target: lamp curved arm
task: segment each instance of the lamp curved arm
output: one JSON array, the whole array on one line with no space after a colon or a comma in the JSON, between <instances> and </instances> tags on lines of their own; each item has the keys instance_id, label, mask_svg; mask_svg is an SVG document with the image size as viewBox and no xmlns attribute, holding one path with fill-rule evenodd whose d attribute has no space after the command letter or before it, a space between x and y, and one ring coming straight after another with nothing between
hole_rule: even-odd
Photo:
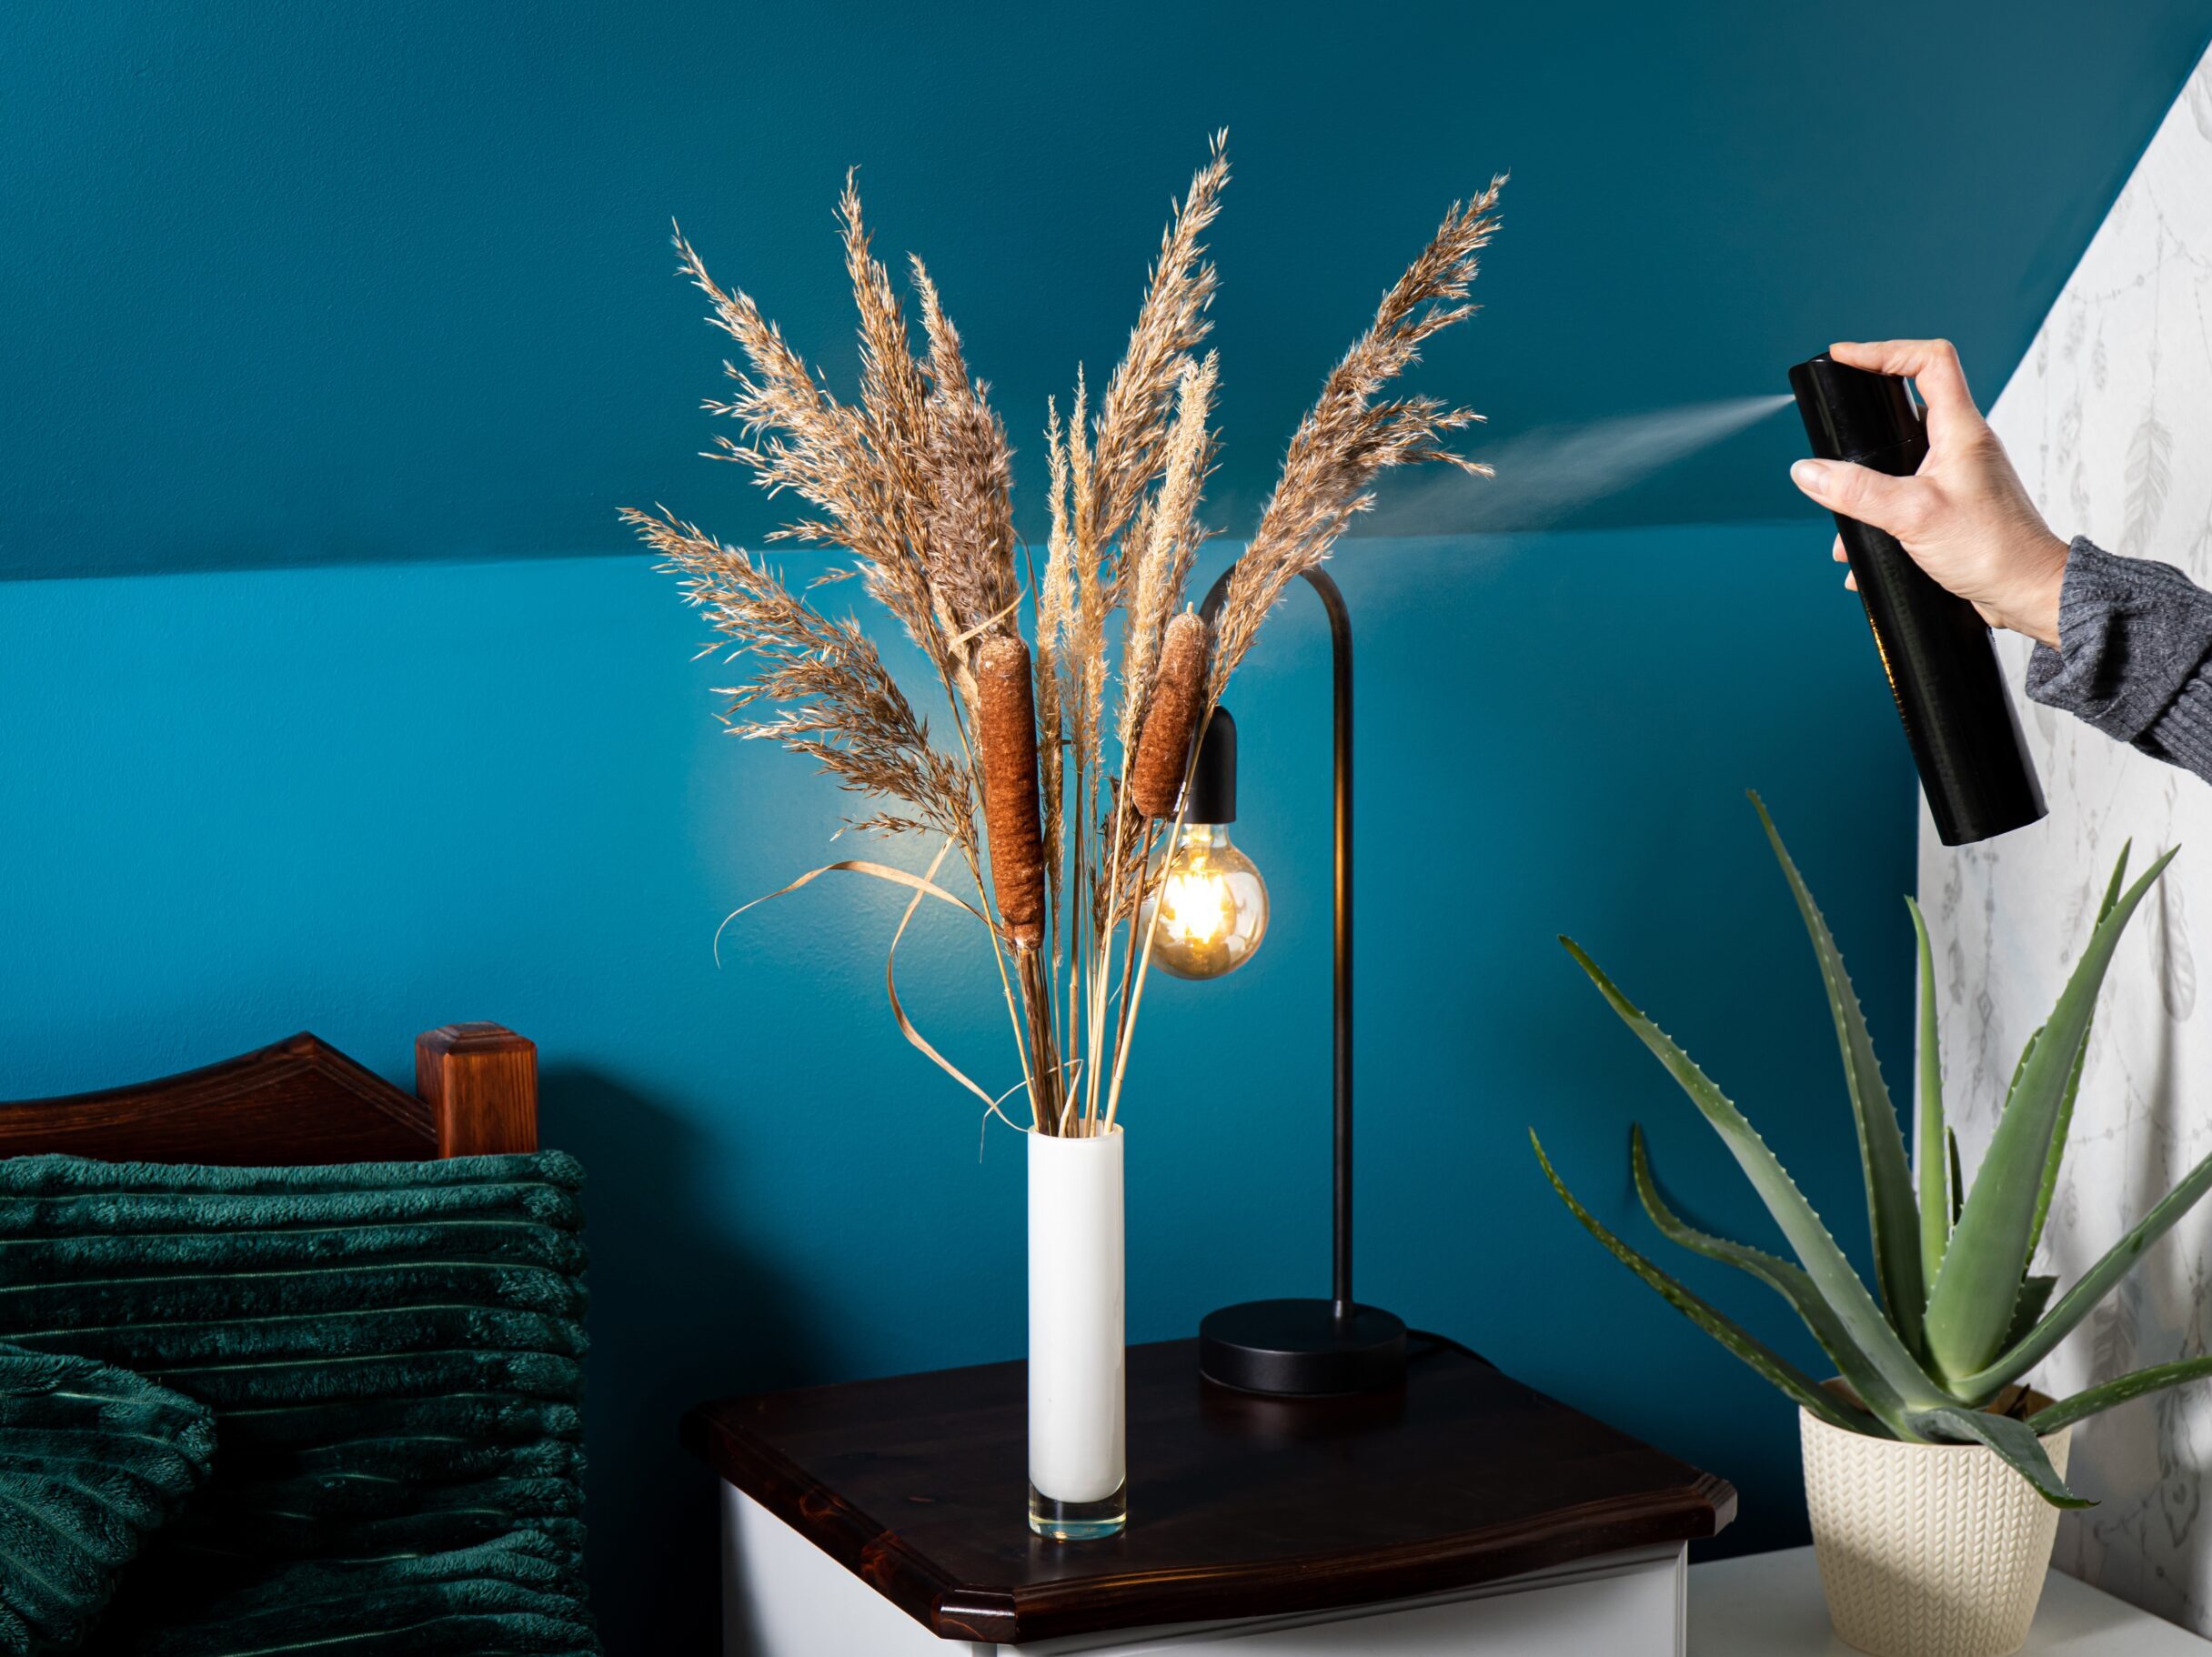
<instances>
[{"instance_id":1,"label":"lamp curved arm","mask_svg":"<svg viewBox=\"0 0 2212 1657\"><path fill-rule=\"evenodd\" d=\"M1332 1311L1338 1321L1349 1320L1352 1311L1352 961L1353 921L1352 886L1352 647L1348 609L1338 584L1317 566L1302 573L1322 601L1330 624L1333 694L1333 1019L1332 1049L1333 1115ZM1237 564L1233 563L1215 581L1202 602L1201 612L1210 624L1216 618Z\"/></svg>"}]
</instances>

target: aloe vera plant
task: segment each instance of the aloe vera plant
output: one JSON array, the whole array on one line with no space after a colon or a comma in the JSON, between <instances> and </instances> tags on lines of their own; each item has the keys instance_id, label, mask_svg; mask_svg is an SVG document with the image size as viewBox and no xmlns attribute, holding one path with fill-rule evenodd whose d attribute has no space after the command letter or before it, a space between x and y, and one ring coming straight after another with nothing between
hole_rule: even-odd
<instances>
[{"instance_id":1,"label":"aloe vera plant","mask_svg":"<svg viewBox=\"0 0 2212 1657\"><path fill-rule=\"evenodd\" d=\"M1920 1118L1910 1152L1835 940L1756 794L1752 800L1807 928L1834 1017L1865 1184L1876 1281L1868 1289L1828 1229L1743 1113L1571 939L1560 939L1619 1016L1666 1068L1733 1154L1795 1254L1795 1260L1695 1230L1665 1203L1640 1125L1632 1131L1632 1174L1641 1204L1663 1236L1699 1255L1742 1270L1776 1291L1805 1324L1856 1400L1834 1393L1609 1230L1574 1196L1531 1131L1543 1172L1582 1226L1661 1296L1806 1411L1839 1428L1913 1442L1983 1442L2057 1507L2086 1507L2052 1466L2038 1437L2143 1394L2212 1375L2212 1356L2168 1363L2106 1381L2020 1418L2021 1379L2088 1315L2143 1253L2212 1187L2212 1156L2198 1164L2067 1291L2053 1300L2054 1280L2030 1271L2061 1164L2097 994L2121 933L2175 853L2169 851L2123 889L2129 849L2122 848L2087 943L2050 1016L2030 1039L2013 1076L1991 1145L1968 1187L1944 1114L1932 954L1924 917L1907 897L1918 949Z\"/></svg>"}]
</instances>

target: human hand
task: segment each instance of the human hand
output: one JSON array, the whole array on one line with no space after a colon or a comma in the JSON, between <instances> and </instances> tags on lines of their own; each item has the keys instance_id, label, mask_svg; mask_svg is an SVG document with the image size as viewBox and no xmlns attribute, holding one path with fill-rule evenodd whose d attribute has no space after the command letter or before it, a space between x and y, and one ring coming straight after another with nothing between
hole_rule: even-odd
<instances>
[{"instance_id":1,"label":"human hand","mask_svg":"<svg viewBox=\"0 0 2212 1657\"><path fill-rule=\"evenodd\" d=\"M2057 648L2057 608L2069 546L2051 532L2028 497L2000 442L1974 403L1955 348L1947 340L1834 344L1833 359L1853 367L1912 377L1925 406L1929 452L1915 476L1896 478L1851 463L1807 459L1795 463L1791 476L1800 489L1826 508L1889 532L1943 587L1974 603L1985 620ZM1840 535L1832 556L1846 560Z\"/></svg>"}]
</instances>

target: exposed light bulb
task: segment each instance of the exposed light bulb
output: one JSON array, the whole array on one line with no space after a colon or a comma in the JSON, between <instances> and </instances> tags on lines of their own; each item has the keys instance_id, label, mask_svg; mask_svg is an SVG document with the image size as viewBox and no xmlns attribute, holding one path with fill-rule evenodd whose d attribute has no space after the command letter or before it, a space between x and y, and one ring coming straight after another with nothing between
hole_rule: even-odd
<instances>
[{"instance_id":1,"label":"exposed light bulb","mask_svg":"<svg viewBox=\"0 0 2212 1657\"><path fill-rule=\"evenodd\" d=\"M1226 824L1186 824L1162 873L1156 898L1146 901L1140 927L1151 927L1155 908L1159 911L1151 945L1154 961L1172 976L1191 980L1222 977L1244 964L1260 945L1269 922L1269 900L1265 884L1253 862L1232 843Z\"/></svg>"}]
</instances>

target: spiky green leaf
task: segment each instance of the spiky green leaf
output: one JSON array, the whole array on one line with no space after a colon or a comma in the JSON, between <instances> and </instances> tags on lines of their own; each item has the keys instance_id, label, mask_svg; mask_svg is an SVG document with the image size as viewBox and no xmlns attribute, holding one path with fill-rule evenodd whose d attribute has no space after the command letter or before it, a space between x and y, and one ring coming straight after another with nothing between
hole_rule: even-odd
<instances>
[{"instance_id":1,"label":"spiky green leaf","mask_svg":"<svg viewBox=\"0 0 2212 1657\"><path fill-rule=\"evenodd\" d=\"M2020 1080L2044 1032L2045 1025L2039 1024L2031 1032L2022 1050L2007 1085L2006 1101L2007 1106L2017 1090Z\"/></svg>"},{"instance_id":2,"label":"spiky green leaf","mask_svg":"<svg viewBox=\"0 0 2212 1657\"><path fill-rule=\"evenodd\" d=\"M1580 1203L1553 1168L1533 1128L1529 1136L1546 1179L1576 1220L1613 1254L1678 1311L1795 1401L1834 1426L1878 1437L1891 1436L1875 1417L1854 1410L1821 1387L1819 1383L1619 1239Z\"/></svg>"},{"instance_id":3,"label":"spiky green leaf","mask_svg":"<svg viewBox=\"0 0 2212 1657\"><path fill-rule=\"evenodd\" d=\"M2029 1418L2028 1424L2035 1432L2045 1434L2145 1394L2212 1376L2212 1357L2202 1356L2145 1369L2089 1388L2060 1401Z\"/></svg>"},{"instance_id":4,"label":"spiky green leaf","mask_svg":"<svg viewBox=\"0 0 2212 1657\"><path fill-rule=\"evenodd\" d=\"M2093 1019L2086 1026L2061 1100L2059 1113L2038 1194L2028 1247L2031 1260L2040 1242L2055 1192L2086 1061ZM2096 919L2100 924L2112 911L2121 889L2132 846L2131 840L2124 843L2099 906Z\"/></svg>"},{"instance_id":5,"label":"spiky green leaf","mask_svg":"<svg viewBox=\"0 0 2212 1657\"><path fill-rule=\"evenodd\" d=\"M2056 1285L2056 1277L2049 1275L2031 1275L2024 1280L2016 1300L2012 1320L2005 1341L2007 1350L2026 1337L2043 1315Z\"/></svg>"},{"instance_id":6,"label":"spiky green leaf","mask_svg":"<svg viewBox=\"0 0 2212 1657\"><path fill-rule=\"evenodd\" d=\"M1915 933L1919 992L1917 1037L1919 1090L1914 1175L1919 1216L1919 1244L1924 1284L1934 1282L1950 1235L1951 1220L1946 1146L1947 1129L1942 1095L1938 1018L1931 940L1925 919L1915 899L1909 896L1905 899Z\"/></svg>"},{"instance_id":7,"label":"spiky green leaf","mask_svg":"<svg viewBox=\"0 0 2212 1657\"><path fill-rule=\"evenodd\" d=\"M2065 1510L2096 1506L2093 1501L2076 1495L2060 1477L2038 1439L2038 1430L2025 1421L1955 1406L1925 1411L1915 1419L1922 1436L1936 1441L1984 1443L2030 1483L2049 1504Z\"/></svg>"},{"instance_id":8,"label":"spiky green leaf","mask_svg":"<svg viewBox=\"0 0 2212 1657\"><path fill-rule=\"evenodd\" d=\"M1712 1235L1688 1224L1667 1205L1657 1186L1642 1129L1632 1129L1632 1167L1637 1194L1656 1228L1671 1240L1705 1257L1740 1269L1773 1288L1786 1300L1861 1400L1895 1431L1903 1431L1907 1416L1902 1402L1855 1344L1802 1268L1768 1252Z\"/></svg>"},{"instance_id":9,"label":"spiky green leaf","mask_svg":"<svg viewBox=\"0 0 2212 1657\"><path fill-rule=\"evenodd\" d=\"M2010 1343L1998 1358L1982 1370L1962 1378L1953 1391L1962 1398L1983 1398L2026 1373L2073 1331L2136 1264L2144 1251L2172 1228L2212 1187L2212 1154L2201 1160L2087 1271L2030 1331Z\"/></svg>"},{"instance_id":10,"label":"spiky green leaf","mask_svg":"<svg viewBox=\"0 0 2212 1657\"><path fill-rule=\"evenodd\" d=\"M1835 939L1758 794L1749 795L1795 899L1813 944L1834 1019L1856 1128L1867 1197L1877 1279L1889 1319L1909 1351L1919 1352L1927 1293L1913 1183L1903 1135L1856 997Z\"/></svg>"},{"instance_id":11,"label":"spiky green leaf","mask_svg":"<svg viewBox=\"0 0 2212 1657\"><path fill-rule=\"evenodd\" d=\"M2141 899L2175 854L2171 850L2155 863L2099 923L2031 1053L1976 1178L1928 1300L1926 1326L1928 1356L1939 1374L1951 1381L1980 1371L1996 1358L2011 1318L2015 1294L2028 1265L2030 1234L2065 1087L2116 942Z\"/></svg>"},{"instance_id":12,"label":"spiky green leaf","mask_svg":"<svg viewBox=\"0 0 2212 1657\"><path fill-rule=\"evenodd\" d=\"M1679 1047L1642 1013L1571 939L1560 939L1621 1018L1670 1072L1731 1151L1796 1253L1801 1263L1856 1346L1905 1406L1932 1408L1945 1401L1945 1395L1908 1351L1812 1207L1750 1123Z\"/></svg>"}]
</instances>

